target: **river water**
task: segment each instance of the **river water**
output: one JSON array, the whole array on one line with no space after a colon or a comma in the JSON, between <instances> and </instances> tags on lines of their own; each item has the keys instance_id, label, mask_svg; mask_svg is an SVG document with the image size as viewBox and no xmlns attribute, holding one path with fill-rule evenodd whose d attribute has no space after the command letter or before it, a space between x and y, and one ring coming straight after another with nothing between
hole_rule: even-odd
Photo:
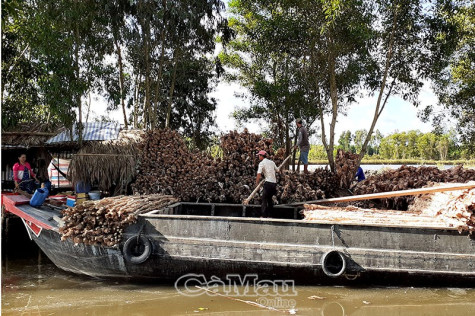
<instances>
[{"instance_id":1,"label":"river water","mask_svg":"<svg viewBox=\"0 0 475 316\"><path fill-rule=\"evenodd\" d=\"M2 263L2 315L112 315L116 316L129 315L239 315L283 315L287 314L306 315L434 315L475 315L475 288L373 287L312 286L296 286L285 297L275 293L265 296L246 293L244 287L239 287L231 293L218 289L222 296L211 295L203 291L200 296L189 297L183 286L176 287L172 284L138 284L106 280L100 280L72 274L61 271L43 257L41 265L36 259L9 260ZM262 304L258 306L250 305L255 302ZM275 306L277 310L269 310Z\"/></svg>"}]
</instances>

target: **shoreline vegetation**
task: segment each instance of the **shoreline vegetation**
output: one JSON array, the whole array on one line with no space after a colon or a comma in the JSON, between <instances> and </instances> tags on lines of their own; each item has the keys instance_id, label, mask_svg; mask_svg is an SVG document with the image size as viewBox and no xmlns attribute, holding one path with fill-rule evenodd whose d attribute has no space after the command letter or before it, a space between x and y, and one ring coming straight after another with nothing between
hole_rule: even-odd
<instances>
[{"instance_id":1,"label":"shoreline vegetation","mask_svg":"<svg viewBox=\"0 0 475 316\"><path fill-rule=\"evenodd\" d=\"M475 166L475 160L430 160L408 159L367 159L363 158L361 162L362 165L458 165L460 164L464 166ZM315 160L309 160L309 164L314 165L324 165L328 164L328 160L322 159ZM295 164L298 164L298 159L296 159Z\"/></svg>"}]
</instances>

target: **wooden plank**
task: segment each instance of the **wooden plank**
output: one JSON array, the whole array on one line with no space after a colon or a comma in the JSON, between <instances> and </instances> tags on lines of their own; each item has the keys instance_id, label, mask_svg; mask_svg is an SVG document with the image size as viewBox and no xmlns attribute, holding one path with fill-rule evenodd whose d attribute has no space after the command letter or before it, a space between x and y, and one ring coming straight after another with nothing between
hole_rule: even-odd
<instances>
[{"instance_id":1,"label":"wooden plank","mask_svg":"<svg viewBox=\"0 0 475 316\"><path fill-rule=\"evenodd\" d=\"M447 185L428 188L424 188L407 190L396 191L390 192L384 192L371 194L351 196L336 198L325 199L310 201L299 202L288 204L289 205L317 204L324 203L331 203L348 202L364 200L376 199L389 198L401 196L412 195L417 195L429 193L442 192L460 190L467 189L471 189L475 188L475 183L467 183L465 184Z\"/></svg>"},{"instance_id":2,"label":"wooden plank","mask_svg":"<svg viewBox=\"0 0 475 316\"><path fill-rule=\"evenodd\" d=\"M34 132L25 131L21 132L2 132L2 135L5 136L45 136L53 136L57 135L57 133L41 132Z\"/></svg>"}]
</instances>

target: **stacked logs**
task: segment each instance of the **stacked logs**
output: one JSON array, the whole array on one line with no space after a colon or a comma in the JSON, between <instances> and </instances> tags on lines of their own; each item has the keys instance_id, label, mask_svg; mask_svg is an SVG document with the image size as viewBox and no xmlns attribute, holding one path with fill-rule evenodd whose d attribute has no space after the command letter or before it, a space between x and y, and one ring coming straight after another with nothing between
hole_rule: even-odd
<instances>
[{"instance_id":1,"label":"stacked logs","mask_svg":"<svg viewBox=\"0 0 475 316\"><path fill-rule=\"evenodd\" d=\"M412 209L421 209L423 215L432 216L441 219L448 224L449 227L456 227L460 233L467 230L471 235L475 230L475 189L467 189L465 190L446 192L439 192L432 194L422 196L416 198L414 205L411 206ZM475 184L475 182L470 183Z\"/></svg>"},{"instance_id":2,"label":"stacked logs","mask_svg":"<svg viewBox=\"0 0 475 316\"><path fill-rule=\"evenodd\" d=\"M61 240L71 239L76 244L81 243L111 247L117 245L122 240L122 233L125 227L136 222L139 214L154 210L161 209L179 200L171 196L154 194L146 196L121 196L106 198L96 201L87 201L74 207L70 207L62 211L64 224L58 229L62 235Z\"/></svg>"},{"instance_id":3,"label":"stacked logs","mask_svg":"<svg viewBox=\"0 0 475 316\"><path fill-rule=\"evenodd\" d=\"M320 168L309 174L296 173L289 171L283 171L278 177L277 197L280 197L281 203L289 203L302 201L315 200L329 197L334 195L339 185L339 178L332 172L325 168Z\"/></svg>"},{"instance_id":4,"label":"stacked logs","mask_svg":"<svg viewBox=\"0 0 475 316\"><path fill-rule=\"evenodd\" d=\"M240 203L248 197L255 185L256 173L259 161L257 154L260 150L265 150L273 161L278 165L285 159L285 150L279 149L274 154L273 145L273 140L264 138L260 135L254 134L245 129L242 133L234 131L220 137L220 145L222 157L216 159L204 153L190 151L186 146L182 138L177 132L169 130L155 130L147 132L142 148L142 152L140 170L133 188L135 193L144 194L156 193L173 195L183 201L204 202L217 202ZM279 186L278 196L281 203L306 200L307 198L316 199L331 195L338 186L338 182L332 173L324 169L320 169L310 175L302 175L286 172L278 176ZM260 198L257 194L252 202L260 204Z\"/></svg>"},{"instance_id":5,"label":"stacked logs","mask_svg":"<svg viewBox=\"0 0 475 316\"><path fill-rule=\"evenodd\" d=\"M199 152L193 152L188 149L181 136L175 131L166 129L148 131L141 146L141 161L137 178L135 184L132 186L135 193L144 194L151 194L156 193L165 194L169 194L179 198L184 201L190 201L200 199L207 201L218 199L218 183L215 172L217 164L211 157L205 153Z\"/></svg>"},{"instance_id":6,"label":"stacked logs","mask_svg":"<svg viewBox=\"0 0 475 316\"><path fill-rule=\"evenodd\" d=\"M335 171L339 178L339 187L349 189L351 184L355 179L355 175L358 168L358 163L359 155L344 151L339 149L335 158Z\"/></svg>"},{"instance_id":7,"label":"stacked logs","mask_svg":"<svg viewBox=\"0 0 475 316\"><path fill-rule=\"evenodd\" d=\"M349 224L394 225L409 226L413 227L448 228L454 227L458 229L460 233L464 232L475 233L475 188L455 191L439 192L423 195L415 198L415 202L408 211L367 209L350 206L343 207L339 206L325 206L314 204L305 204L304 216L306 220L318 221L320 223L332 223L337 222Z\"/></svg>"},{"instance_id":8,"label":"stacked logs","mask_svg":"<svg viewBox=\"0 0 475 316\"><path fill-rule=\"evenodd\" d=\"M441 170L436 167L423 166L419 167L407 166L403 166L395 170L387 170L382 173L371 176L356 185L354 189L354 194L357 195L412 189L421 188L431 183L465 183L475 179L475 170L471 169L465 169L461 165L447 170ZM357 204L363 207L374 207L390 209L407 210L409 205L413 202L414 196L403 196L394 198L361 202Z\"/></svg>"},{"instance_id":9,"label":"stacked logs","mask_svg":"<svg viewBox=\"0 0 475 316\"><path fill-rule=\"evenodd\" d=\"M234 131L220 137L220 146L223 153L223 158L219 162L216 172L221 192L219 202L225 201L233 203L240 203L249 196L255 184L255 179L259 161L257 154L260 150L265 150L268 154L268 158L274 160L277 166L285 159L283 150L279 150L274 156L273 144L273 140L264 138L259 135L251 133L246 129L241 133Z\"/></svg>"}]
</instances>

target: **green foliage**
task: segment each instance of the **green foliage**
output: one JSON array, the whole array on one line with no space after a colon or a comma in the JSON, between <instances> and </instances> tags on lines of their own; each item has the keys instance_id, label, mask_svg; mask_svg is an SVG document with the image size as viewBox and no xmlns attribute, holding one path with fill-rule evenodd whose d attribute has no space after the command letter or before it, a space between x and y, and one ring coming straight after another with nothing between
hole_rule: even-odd
<instances>
[{"instance_id":1,"label":"green foliage","mask_svg":"<svg viewBox=\"0 0 475 316\"><path fill-rule=\"evenodd\" d=\"M227 20L221 15L225 4L220 0L187 0L181 1L157 0L113 0L105 2L94 0L58 0L20 1L2 1L2 116L4 125L14 125L24 121L32 122L57 119L66 126L83 122L82 107L90 93L96 93L105 97L111 110L122 106L125 121L130 122L137 128L141 127L150 128L167 126L179 130L191 139L200 148L206 147L214 121L213 113L217 102L208 96L216 83L216 78L223 71L220 63L211 57L215 49L215 38L219 35L221 44L226 44L233 35L227 26ZM125 117L126 107L133 108L132 117Z\"/></svg>"},{"instance_id":2,"label":"green foliage","mask_svg":"<svg viewBox=\"0 0 475 316\"><path fill-rule=\"evenodd\" d=\"M440 47L433 66L434 72L432 78L439 103L444 109L435 111L432 105L426 108L422 114L425 119L433 118L433 126L443 126L448 117L453 117L457 122L457 126L462 144L462 155L467 156L475 156L475 5L474 1L458 0L438 1L436 8L437 15L433 17L431 30L434 35L434 45Z\"/></svg>"}]
</instances>

